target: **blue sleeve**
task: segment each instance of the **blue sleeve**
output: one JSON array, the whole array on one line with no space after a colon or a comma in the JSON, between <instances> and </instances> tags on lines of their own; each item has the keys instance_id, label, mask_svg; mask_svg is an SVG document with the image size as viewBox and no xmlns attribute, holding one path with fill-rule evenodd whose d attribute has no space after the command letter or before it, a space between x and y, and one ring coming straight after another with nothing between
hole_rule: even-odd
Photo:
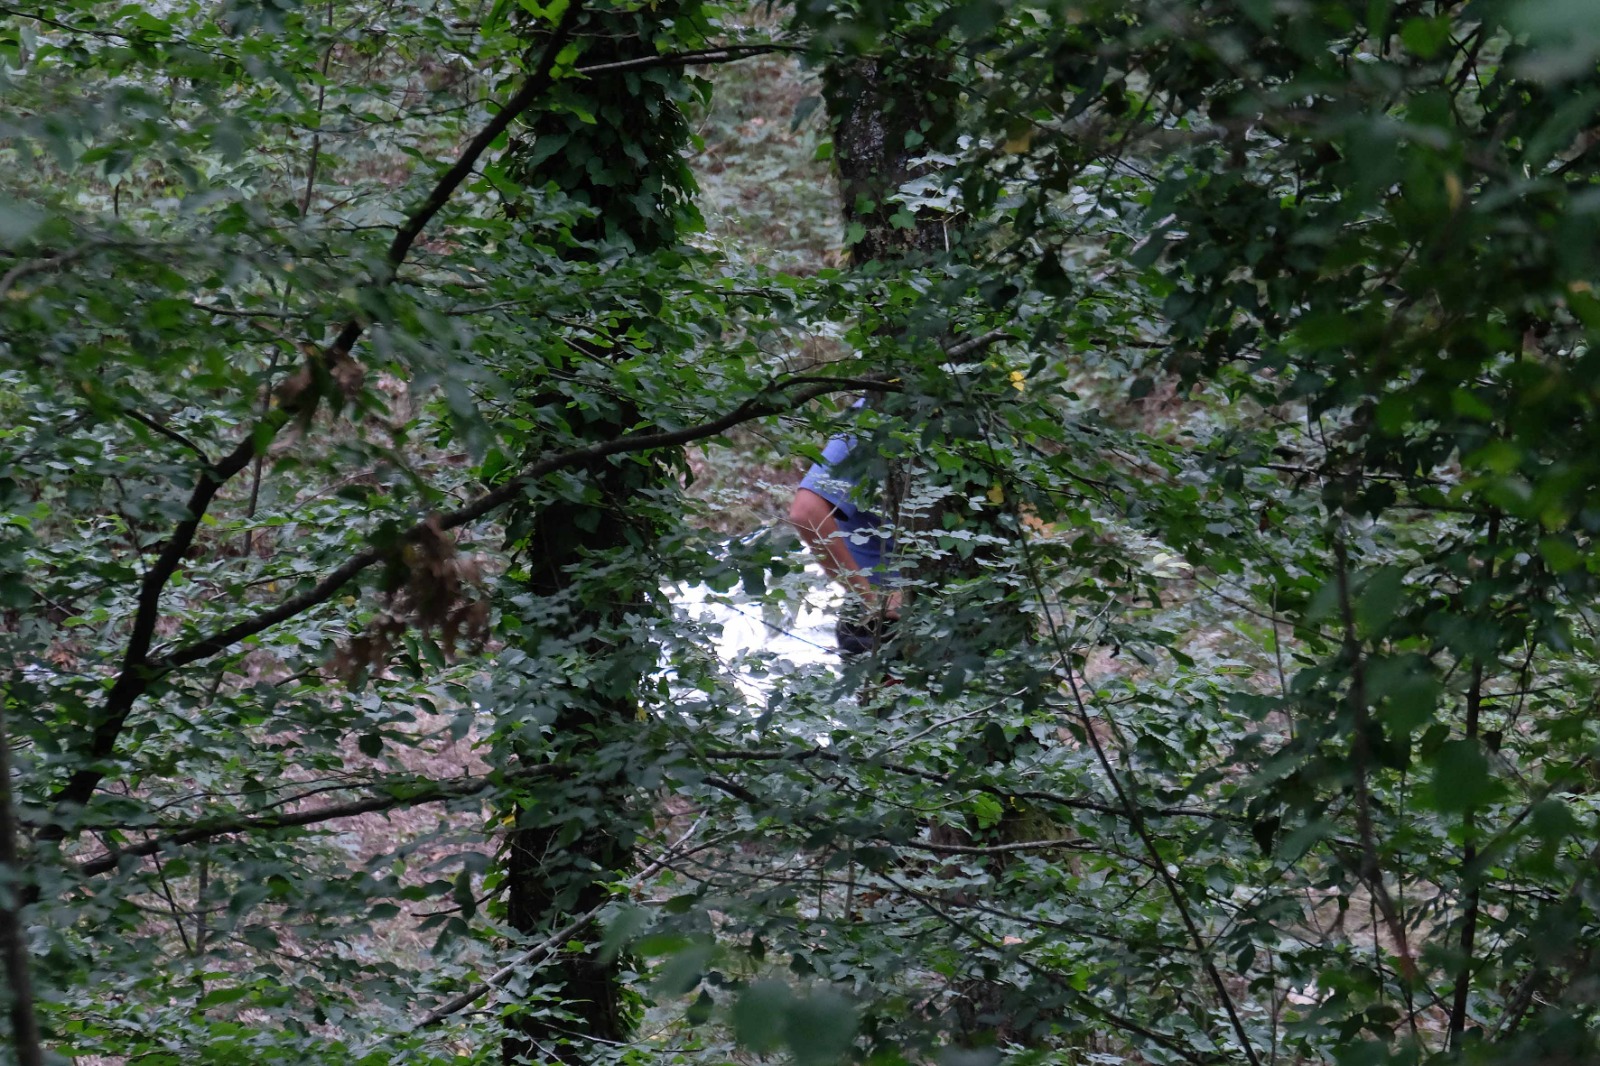
<instances>
[{"instance_id":1,"label":"blue sleeve","mask_svg":"<svg viewBox=\"0 0 1600 1066\"><path fill-rule=\"evenodd\" d=\"M853 517L859 510L851 498L855 485L853 481L835 476L832 470L846 459L855 444L855 437L841 436L829 440L823 451L823 461L813 465L802 480L799 487L810 490L829 502L847 518Z\"/></svg>"}]
</instances>

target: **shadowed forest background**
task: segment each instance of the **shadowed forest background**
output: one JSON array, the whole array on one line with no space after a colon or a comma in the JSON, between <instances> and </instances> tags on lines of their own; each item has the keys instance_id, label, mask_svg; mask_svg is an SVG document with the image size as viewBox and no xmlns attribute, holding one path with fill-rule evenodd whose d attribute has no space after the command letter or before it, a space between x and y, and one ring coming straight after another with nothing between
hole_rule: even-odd
<instances>
[{"instance_id":1,"label":"shadowed forest background","mask_svg":"<svg viewBox=\"0 0 1600 1066\"><path fill-rule=\"evenodd\" d=\"M675 0L173 0L143 5L55 0L0 9L0 1064L703 1064L1561 1064L1600 1061L1600 560L1600 293L1600 7L1587 0L803 0L787 5ZM784 519L800 476L840 434L856 438L845 474L893 534L900 620L882 648L840 659L815 620L851 599L820 576Z\"/></svg>"}]
</instances>

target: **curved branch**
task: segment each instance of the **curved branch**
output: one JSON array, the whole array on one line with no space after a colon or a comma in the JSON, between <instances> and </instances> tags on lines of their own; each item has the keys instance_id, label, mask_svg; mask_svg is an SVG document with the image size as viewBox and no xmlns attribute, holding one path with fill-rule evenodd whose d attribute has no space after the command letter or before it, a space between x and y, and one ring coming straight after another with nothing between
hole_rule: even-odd
<instances>
[{"instance_id":1,"label":"curved branch","mask_svg":"<svg viewBox=\"0 0 1600 1066\"><path fill-rule=\"evenodd\" d=\"M55 816L37 835L43 840L65 839L69 811L86 805L106 773L102 765L112 755L132 707L167 666L148 660L164 590L189 550L208 509L222 485L248 466L258 453L290 420L291 414L281 409L269 413L224 459L203 469L186 505L186 517L175 528L142 581L129 639L120 669L92 731L86 755L91 765L76 770L50 800ZM498 136L551 85L556 60L571 33L584 0L572 0L542 54L537 68L436 184L425 201L411 213L398 230L386 256L384 272L373 282L386 286L426 225L435 217ZM352 318L321 357L330 365L345 360L364 329L364 322Z\"/></svg>"},{"instance_id":2,"label":"curved branch","mask_svg":"<svg viewBox=\"0 0 1600 1066\"><path fill-rule=\"evenodd\" d=\"M123 858L151 856L170 848L199 842L230 834L300 828L360 815L472 797L488 790L494 785L536 776L536 772L524 772L520 774L421 782L410 780L389 783L390 794L372 795L344 803L314 807L299 811L259 815L242 814L213 819L129 846L114 849L106 855L79 863L78 874L93 876L114 870Z\"/></svg>"},{"instance_id":3,"label":"curved branch","mask_svg":"<svg viewBox=\"0 0 1600 1066\"><path fill-rule=\"evenodd\" d=\"M781 401L752 400L709 422L675 430L636 433L551 456L532 463L508 481L458 509L438 516L417 521L400 540L411 541L431 528L455 529L481 518L520 497L533 482L556 471L581 466L601 458L680 445L715 436L745 422L788 411L829 392L841 391L848 386L831 381L808 382ZM149 669L164 672L200 661L328 600L364 570L388 557L390 552L368 549L346 561L307 591L253 617L152 660ZM858 387L871 379L851 378L848 387ZM776 387L784 390L800 382L790 382Z\"/></svg>"},{"instance_id":4,"label":"curved branch","mask_svg":"<svg viewBox=\"0 0 1600 1066\"><path fill-rule=\"evenodd\" d=\"M166 587L189 550L213 498L227 481L245 467L255 454L255 435L246 438L223 461L204 468L186 506L186 518L176 526L141 583L134 619L121 666L90 737L87 755L93 764L75 771L50 800L57 816L37 834L41 840L61 840L67 835L62 816L72 808L86 804L106 772L98 765L110 757L133 706L153 681L148 655L159 618L161 600ZM272 414L278 428L288 419L281 410Z\"/></svg>"},{"instance_id":5,"label":"curved branch","mask_svg":"<svg viewBox=\"0 0 1600 1066\"><path fill-rule=\"evenodd\" d=\"M1042 790L1010 790L984 782L961 779L955 775L904 765L881 759L869 757L858 761L864 765L916 778L947 787L984 793L1005 800L1032 800L1095 813L1119 816L1127 813L1126 807ZM835 763L845 762L839 754L819 747L791 750L763 750L745 751L721 750L692 752L693 757L709 761L785 761L802 762L813 759ZM1189 807L1139 807L1139 812L1146 817L1191 817L1225 821L1227 816L1205 808ZM730 791L737 798L745 798Z\"/></svg>"},{"instance_id":6,"label":"curved branch","mask_svg":"<svg viewBox=\"0 0 1600 1066\"><path fill-rule=\"evenodd\" d=\"M0 277L0 298L7 296L16 282L29 275L62 269L70 263L87 255L89 251L89 245L20 262Z\"/></svg>"},{"instance_id":7,"label":"curved branch","mask_svg":"<svg viewBox=\"0 0 1600 1066\"><path fill-rule=\"evenodd\" d=\"M188 437L166 425L157 419L131 407L125 406L120 410L123 415L192 452L206 465L210 465L210 459L202 448Z\"/></svg>"},{"instance_id":8,"label":"curved branch","mask_svg":"<svg viewBox=\"0 0 1600 1066\"><path fill-rule=\"evenodd\" d=\"M439 180L423 203L415 209L397 231L385 256L384 269L373 282L381 288L391 282L418 237L476 167L478 161L494 142L509 129L511 123L538 99L553 83L556 61L571 35L585 0L571 0L548 40L535 71L475 137L452 166ZM332 358L349 354L365 326L359 319L351 319L343 328L329 350Z\"/></svg>"}]
</instances>

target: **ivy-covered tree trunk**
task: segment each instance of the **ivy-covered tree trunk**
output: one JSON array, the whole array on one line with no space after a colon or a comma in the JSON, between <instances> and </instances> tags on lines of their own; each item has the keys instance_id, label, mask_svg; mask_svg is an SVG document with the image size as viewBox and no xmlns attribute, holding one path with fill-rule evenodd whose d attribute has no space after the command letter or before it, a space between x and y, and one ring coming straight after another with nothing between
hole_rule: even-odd
<instances>
[{"instance_id":1,"label":"ivy-covered tree trunk","mask_svg":"<svg viewBox=\"0 0 1600 1066\"><path fill-rule=\"evenodd\" d=\"M536 793L524 793L506 851L504 878L507 920L518 932L535 939L604 903L608 884L633 865L636 830L650 816L637 785L639 686L656 665L656 651L639 627L660 577L653 551L664 521L652 502L675 489L673 455L658 453L622 461L598 460L581 471L582 489L520 508L510 528L534 614L526 630L531 642L567 641L569 669L543 698L551 719L546 737L520 744L519 760L561 767ZM690 135L678 105L690 89L681 71L658 68L563 82L545 106L530 113L511 155L511 175L532 195L552 186L586 213L566 234L535 237L567 242L564 258L599 277L613 258L651 255L675 247L680 230L699 221L689 197L694 185L679 153ZM624 959L600 957L595 930L581 938L591 950L560 954L541 975L557 1010L533 1010L517 1019L501 1050L504 1062L584 1061L586 1042L625 1040L638 1016L620 979ZM558 438L574 444L608 441L638 428L638 411L625 397L584 394L557 355L529 366L526 402L539 423L528 450L535 454ZM576 36L584 65L602 65L656 55L658 35L696 33L698 4L688 0L637 11L591 5ZM583 333L562 340L582 360L617 362L630 357L635 321L605 305L603 296L584 311Z\"/></svg>"}]
</instances>

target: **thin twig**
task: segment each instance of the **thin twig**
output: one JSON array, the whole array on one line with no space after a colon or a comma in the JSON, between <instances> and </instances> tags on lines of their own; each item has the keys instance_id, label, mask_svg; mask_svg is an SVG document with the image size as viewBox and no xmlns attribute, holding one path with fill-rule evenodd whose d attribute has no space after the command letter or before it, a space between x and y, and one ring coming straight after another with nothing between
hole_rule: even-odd
<instances>
[{"instance_id":1,"label":"thin twig","mask_svg":"<svg viewBox=\"0 0 1600 1066\"><path fill-rule=\"evenodd\" d=\"M201 301L190 301L191 306L208 314L220 316L253 319L258 318L282 320L297 320L310 317L314 312L310 311L297 311L273 310L257 308L244 308L226 307Z\"/></svg>"},{"instance_id":2,"label":"thin twig","mask_svg":"<svg viewBox=\"0 0 1600 1066\"><path fill-rule=\"evenodd\" d=\"M916 902L931 915L980 945L1000 954L1007 954L1004 943L997 943L969 923L949 913L944 902L898 881L892 875L880 874L884 881ZM1186 1047L1171 1037L1157 1032L1105 1007L1090 997L1078 997L1074 1001L1079 1008L1097 1014L1118 1029L1141 1037L1178 1055L1189 1062L1198 1063L1204 1062L1193 1049ZM1066 985L1064 976L1031 960L1025 954L1015 953L1015 962L1031 973L1053 984Z\"/></svg>"},{"instance_id":3,"label":"thin twig","mask_svg":"<svg viewBox=\"0 0 1600 1066\"><path fill-rule=\"evenodd\" d=\"M152 853L162 894L168 905L171 916L184 946L185 954L192 958L197 956L197 952L184 923L184 912L177 902L164 868L159 852Z\"/></svg>"},{"instance_id":4,"label":"thin twig","mask_svg":"<svg viewBox=\"0 0 1600 1066\"><path fill-rule=\"evenodd\" d=\"M1355 815L1362 855L1356 872L1369 889L1390 934L1394 938L1408 989L1416 977L1416 968L1409 944L1404 918L1395 905L1385 882L1377 848L1368 775L1371 761L1369 742L1370 721L1366 682L1365 659L1357 632L1349 579L1349 557L1341 529L1335 528L1332 542L1336 564L1335 578L1343 629L1343 645L1350 667L1349 703L1352 713L1351 763L1354 774Z\"/></svg>"},{"instance_id":5,"label":"thin twig","mask_svg":"<svg viewBox=\"0 0 1600 1066\"><path fill-rule=\"evenodd\" d=\"M775 43L745 45L732 45L610 62L576 67L574 72L587 75L670 66L687 66L710 65L733 62L766 54L804 52L807 46Z\"/></svg>"},{"instance_id":6,"label":"thin twig","mask_svg":"<svg viewBox=\"0 0 1600 1066\"><path fill-rule=\"evenodd\" d=\"M211 460L200 446L183 434L169 427L152 417L130 407L123 407L121 413L127 417L191 451L206 465L211 465Z\"/></svg>"},{"instance_id":7,"label":"thin twig","mask_svg":"<svg viewBox=\"0 0 1600 1066\"><path fill-rule=\"evenodd\" d=\"M1468 884L1459 942L1461 961L1455 980L1448 1027L1447 1050L1454 1054L1461 1051L1474 967L1475 939L1480 912L1482 872L1476 868L1478 856L1477 808L1475 804L1467 807L1462 816L1464 845L1461 863L1461 879ZM1474 745L1478 745L1485 673L1483 656L1474 658L1471 680L1466 697L1465 738ZM1494 579L1500 517L1496 510L1490 514L1486 547L1489 554L1484 583L1491 586Z\"/></svg>"},{"instance_id":8,"label":"thin twig","mask_svg":"<svg viewBox=\"0 0 1600 1066\"><path fill-rule=\"evenodd\" d=\"M1096 813L1116 815L1125 813L1122 806L1041 790L1003 788L997 785L874 758L860 760L864 765L928 781L948 788L980 792L1003 799L1033 800ZM812 759L838 763L845 761L838 753L819 747L785 750L764 749L740 751L726 749L692 752L695 757L709 761L789 761L802 762ZM1149 817L1192 817L1216 820L1227 817L1209 809L1194 807L1153 807L1141 809Z\"/></svg>"},{"instance_id":9,"label":"thin twig","mask_svg":"<svg viewBox=\"0 0 1600 1066\"><path fill-rule=\"evenodd\" d=\"M332 56L337 40L330 40L325 50L321 65L315 114L317 126L313 133L307 168L306 182L302 198L300 215L302 222L307 218L314 193L320 158L322 130L321 126L325 108L327 82ZM333 0L329 0L326 9L326 23L329 33L333 32L334 12Z\"/></svg>"},{"instance_id":10,"label":"thin twig","mask_svg":"<svg viewBox=\"0 0 1600 1066\"><path fill-rule=\"evenodd\" d=\"M1131 828L1149 856L1155 875L1160 879L1187 935L1191 945L1222 1005L1241 1050L1251 1066L1260 1066L1260 1060L1233 997L1215 963L1212 949L1191 912L1184 890L1166 861L1151 832L1143 809L1133 795L1134 780L1131 773L1127 783L1116 773L1091 715L1076 673L1070 667L1065 670L1067 687L1082 723L1087 740ZM1048 608L1046 596L1025 528L1019 524L1017 538L1028 580L1040 604L1047 607L1041 613L1050 640L1061 662L1070 664L1070 656L1052 612ZM987 426L980 422L983 443L989 448L992 461L997 461L996 448Z\"/></svg>"},{"instance_id":11,"label":"thin twig","mask_svg":"<svg viewBox=\"0 0 1600 1066\"><path fill-rule=\"evenodd\" d=\"M241 814L207 820L148 839L138 844L113 850L106 855L80 863L77 872L83 876L94 876L117 868L122 859L154 855L166 850L231 834L301 828L365 814L473 797L498 784L511 784L535 771L526 771L521 774L462 778L444 781L396 782L383 783L389 790L387 794L371 795L345 803L311 808L302 811L266 814Z\"/></svg>"}]
</instances>

